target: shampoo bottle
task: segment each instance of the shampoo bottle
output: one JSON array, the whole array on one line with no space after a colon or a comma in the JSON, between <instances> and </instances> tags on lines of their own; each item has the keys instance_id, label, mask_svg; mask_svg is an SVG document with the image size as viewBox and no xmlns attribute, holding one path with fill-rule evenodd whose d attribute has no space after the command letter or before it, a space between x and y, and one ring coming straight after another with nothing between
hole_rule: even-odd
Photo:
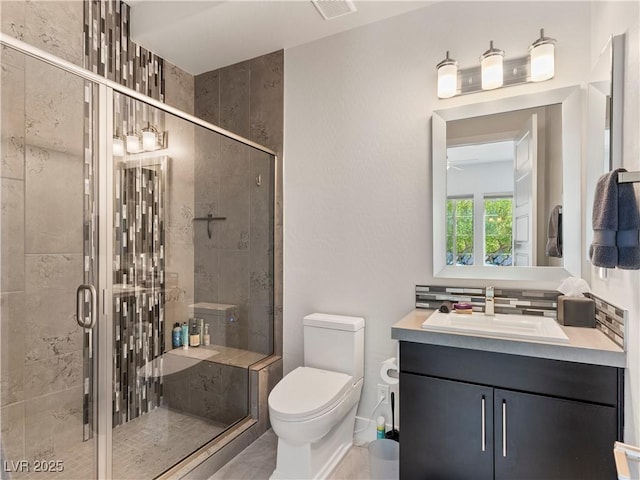
<instances>
[{"instance_id":1,"label":"shampoo bottle","mask_svg":"<svg viewBox=\"0 0 640 480\"><path fill-rule=\"evenodd\" d=\"M184 350L188 349L189 345L189 328L186 322L184 322L181 327L182 333L182 344Z\"/></svg>"},{"instance_id":2,"label":"shampoo bottle","mask_svg":"<svg viewBox=\"0 0 640 480\"><path fill-rule=\"evenodd\" d=\"M198 347L200 344L200 336L198 332L197 321L198 320L194 319L193 320L191 328L190 343L189 341L190 346L194 347Z\"/></svg>"},{"instance_id":3,"label":"shampoo bottle","mask_svg":"<svg viewBox=\"0 0 640 480\"><path fill-rule=\"evenodd\" d=\"M210 341L209 324L205 324L204 327L203 344L206 346L210 345Z\"/></svg>"},{"instance_id":4,"label":"shampoo bottle","mask_svg":"<svg viewBox=\"0 0 640 480\"><path fill-rule=\"evenodd\" d=\"M173 348L181 347L182 343L182 331L179 323L175 323L172 332L172 344Z\"/></svg>"}]
</instances>

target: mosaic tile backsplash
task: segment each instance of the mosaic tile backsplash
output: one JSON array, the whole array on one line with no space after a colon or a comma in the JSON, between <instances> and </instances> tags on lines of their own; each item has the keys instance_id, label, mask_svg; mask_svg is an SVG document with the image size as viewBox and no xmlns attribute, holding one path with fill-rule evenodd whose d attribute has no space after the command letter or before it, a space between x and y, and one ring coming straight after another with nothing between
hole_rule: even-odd
<instances>
[{"instance_id":1,"label":"mosaic tile backsplash","mask_svg":"<svg viewBox=\"0 0 640 480\"><path fill-rule=\"evenodd\" d=\"M627 316L627 311L618 307L591 293L585 295L595 300L596 320L596 327L600 330L619 346L624 349L625 347L625 328Z\"/></svg>"},{"instance_id":2,"label":"mosaic tile backsplash","mask_svg":"<svg viewBox=\"0 0 640 480\"><path fill-rule=\"evenodd\" d=\"M495 313L501 313L544 316L557 319L557 299L561 292L555 291L524 289L512 289L494 288ZM472 303L474 311L483 312L485 304L485 289L478 287L433 286L417 285L415 290L416 308L437 310L444 301ZM625 323L627 316L627 311L616 306L593 294L586 294L595 301L596 313L596 327L621 348L625 347Z\"/></svg>"},{"instance_id":3,"label":"mosaic tile backsplash","mask_svg":"<svg viewBox=\"0 0 640 480\"><path fill-rule=\"evenodd\" d=\"M557 318L557 297L561 294L555 291L508 289L496 288L494 289L495 301L495 313L534 315ZM485 303L485 289L473 287L423 286L416 286L416 308L437 309L445 301L472 303L474 311L483 312Z\"/></svg>"}]
</instances>

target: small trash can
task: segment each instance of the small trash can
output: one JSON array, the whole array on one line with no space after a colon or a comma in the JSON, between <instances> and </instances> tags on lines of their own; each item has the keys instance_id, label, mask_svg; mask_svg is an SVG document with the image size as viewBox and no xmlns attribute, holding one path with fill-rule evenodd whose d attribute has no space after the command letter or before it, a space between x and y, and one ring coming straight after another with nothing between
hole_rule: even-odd
<instances>
[{"instance_id":1,"label":"small trash can","mask_svg":"<svg viewBox=\"0 0 640 480\"><path fill-rule=\"evenodd\" d=\"M372 479L397 480L399 477L399 443L393 440L387 439L378 439L371 442L368 447L369 453L369 461Z\"/></svg>"}]
</instances>

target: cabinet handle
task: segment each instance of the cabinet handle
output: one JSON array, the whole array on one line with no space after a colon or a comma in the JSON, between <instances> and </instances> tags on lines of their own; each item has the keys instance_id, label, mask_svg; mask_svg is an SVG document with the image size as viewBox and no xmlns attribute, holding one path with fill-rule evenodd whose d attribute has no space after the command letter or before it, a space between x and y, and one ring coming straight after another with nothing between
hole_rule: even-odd
<instances>
[{"instance_id":1,"label":"cabinet handle","mask_svg":"<svg viewBox=\"0 0 640 480\"><path fill-rule=\"evenodd\" d=\"M485 397L483 394L481 401L482 427L482 452L486 452L486 402Z\"/></svg>"},{"instance_id":2,"label":"cabinet handle","mask_svg":"<svg viewBox=\"0 0 640 480\"><path fill-rule=\"evenodd\" d=\"M502 451L503 457L507 457L507 429L506 425L507 417L507 413L506 400L502 399L502 435L503 439L502 444Z\"/></svg>"}]
</instances>

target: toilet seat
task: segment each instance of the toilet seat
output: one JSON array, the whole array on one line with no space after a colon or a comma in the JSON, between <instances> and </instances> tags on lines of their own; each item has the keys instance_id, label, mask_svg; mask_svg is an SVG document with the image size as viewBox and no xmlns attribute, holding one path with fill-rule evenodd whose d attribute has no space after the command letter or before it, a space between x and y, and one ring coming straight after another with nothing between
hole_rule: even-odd
<instances>
[{"instance_id":1,"label":"toilet seat","mask_svg":"<svg viewBox=\"0 0 640 480\"><path fill-rule=\"evenodd\" d=\"M283 421L294 422L299 422L320 416L335 407L348 393L353 386L353 377L347 374L307 367L298 367L283 378L274 388L270 394L268 402L271 416Z\"/></svg>"}]
</instances>

